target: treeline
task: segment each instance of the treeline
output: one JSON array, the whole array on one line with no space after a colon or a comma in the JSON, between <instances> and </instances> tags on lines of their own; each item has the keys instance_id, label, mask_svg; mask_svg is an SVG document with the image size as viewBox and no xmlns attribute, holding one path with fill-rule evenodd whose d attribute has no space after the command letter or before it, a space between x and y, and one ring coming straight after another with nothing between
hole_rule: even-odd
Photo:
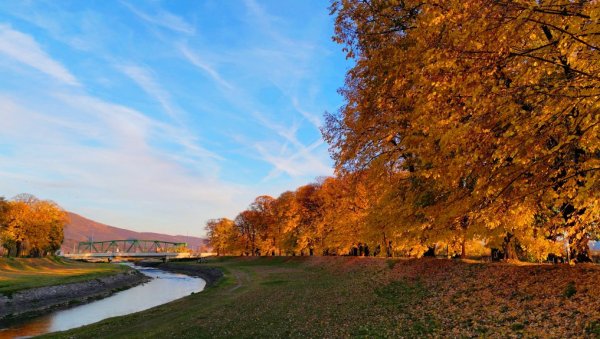
<instances>
[{"instance_id":1,"label":"treeline","mask_svg":"<svg viewBox=\"0 0 600 339\"><path fill-rule=\"evenodd\" d=\"M10 200L0 197L0 243L1 247L0 252L8 256L20 257L24 256L39 257L53 254L60 249L64 237L63 229L68 220L66 212L55 203L48 200L39 200L35 196L27 194L21 194Z\"/></svg>"},{"instance_id":2,"label":"treeline","mask_svg":"<svg viewBox=\"0 0 600 339\"><path fill-rule=\"evenodd\" d=\"M210 243L218 254L253 255L308 255L347 254L358 236L361 221L359 217L363 210L359 201L352 201L351 194L343 191L352 189L351 183L333 178L327 178L318 183L303 186L294 191L285 192L276 199L269 196L258 196L247 210L243 211L233 220L224 218L207 221L206 227Z\"/></svg>"},{"instance_id":3,"label":"treeline","mask_svg":"<svg viewBox=\"0 0 600 339\"><path fill-rule=\"evenodd\" d=\"M323 178L314 183L299 187L297 190L284 192L277 198L266 196L258 196L247 210L242 211L234 220L223 218L209 220L206 224L207 235L214 252L220 255L347 255L374 256L420 256L426 253L452 256L461 253L462 245L453 240L435 243L424 243L417 237L412 237L395 227L393 223L380 223L382 212L377 205L382 187L374 185L363 175L348 175L344 176ZM486 255L482 242L474 241L464 244L470 255Z\"/></svg>"},{"instance_id":4,"label":"treeline","mask_svg":"<svg viewBox=\"0 0 600 339\"><path fill-rule=\"evenodd\" d=\"M347 253L352 248L368 245L370 254L389 255L400 253L421 256L444 244L449 254L465 255L470 244L483 244L506 259L545 260L550 253L577 261L589 261L589 241L598 238L600 217L600 1L568 1L406 0L400 1L346 0L332 2L331 11L335 17L335 39L356 63L347 73L345 85L340 91L346 101L338 112L328 113L322 131L336 165L336 177L297 189L276 199L261 197L234 220L211 221L208 226L215 247L224 252L264 253L275 251L312 254Z\"/></svg>"}]
</instances>

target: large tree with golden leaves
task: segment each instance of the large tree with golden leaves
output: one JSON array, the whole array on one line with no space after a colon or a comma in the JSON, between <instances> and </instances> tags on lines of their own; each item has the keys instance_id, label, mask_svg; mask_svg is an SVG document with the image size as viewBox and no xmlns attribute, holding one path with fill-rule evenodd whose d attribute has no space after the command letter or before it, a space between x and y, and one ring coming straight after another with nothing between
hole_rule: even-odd
<instances>
[{"instance_id":1,"label":"large tree with golden leaves","mask_svg":"<svg viewBox=\"0 0 600 339\"><path fill-rule=\"evenodd\" d=\"M60 248L64 238L63 229L68 220L66 212L54 202L47 200L40 200L29 194L22 194L15 197L13 200L6 202L3 199L1 203L0 228L0 240L3 246L7 251L9 255L21 256L25 255L37 257L52 254Z\"/></svg>"},{"instance_id":2,"label":"large tree with golden leaves","mask_svg":"<svg viewBox=\"0 0 600 339\"><path fill-rule=\"evenodd\" d=\"M356 66L348 72L345 86L341 91L347 102L338 113L328 115L324 133L340 172L374 171L401 179L391 181L390 188L402 189L403 210L392 209L390 224L398 223L398 218L410 218L412 224L396 227L399 233L406 232L428 244L441 238L458 237L463 241L482 237L494 245L503 246L507 256L513 256L515 246L540 248L539 243L566 237L579 260L585 260L588 238L598 229L600 186L598 179L600 168L600 4L596 1L525 1L449 0L427 1L339 0L332 3L332 11L336 16L336 39L356 61ZM390 198L392 206L400 200Z\"/></svg>"}]
</instances>

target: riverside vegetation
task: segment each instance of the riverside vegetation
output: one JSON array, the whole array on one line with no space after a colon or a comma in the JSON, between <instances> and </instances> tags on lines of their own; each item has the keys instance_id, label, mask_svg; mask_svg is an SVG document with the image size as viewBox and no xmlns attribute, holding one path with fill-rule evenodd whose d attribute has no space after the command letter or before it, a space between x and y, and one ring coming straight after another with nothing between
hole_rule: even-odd
<instances>
[{"instance_id":1,"label":"riverside vegetation","mask_svg":"<svg viewBox=\"0 0 600 339\"><path fill-rule=\"evenodd\" d=\"M146 276L134 270L122 265L94 264L61 260L57 258L0 258L0 328L19 320L46 313L53 309L66 307L75 303L83 303L98 298L103 298L119 290L128 288L147 281ZM0 336L7 334L0 330Z\"/></svg>"},{"instance_id":2,"label":"riverside vegetation","mask_svg":"<svg viewBox=\"0 0 600 339\"><path fill-rule=\"evenodd\" d=\"M65 332L48 334L46 338L127 338L172 337L183 338L214 337L412 337L433 336L468 337L592 337L600 335L600 289L596 288L600 277L600 267L591 264L569 265L482 263L442 259L395 259L351 257L222 257L209 259L207 263L182 262L169 265L220 268L226 274L216 284L202 292L139 313L108 319L98 323Z\"/></svg>"},{"instance_id":3,"label":"riverside vegetation","mask_svg":"<svg viewBox=\"0 0 600 339\"><path fill-rule=\"evenodd\" d=\"M117 274L129 270L128 266L101 263L95 264L86 263L54 258L0 258L0 294L8 295L18 291L37 287L58 285L94 279L103 276Z\"/></svg>"},{"instance_id":4,"label":"riverside vegetation","mask_svg":"<svg viewBox=\"0 0 600 339\"><path fill-rule=\"evenodd\" d=\"M68 220L67 213L57 204L49 200L41 200L30 194L21 194L8 201L0 196L0 255L23 257L21 256L40 257L54 254L60 248L64 238L64 227Z\"/></svg>"}]
</instances>

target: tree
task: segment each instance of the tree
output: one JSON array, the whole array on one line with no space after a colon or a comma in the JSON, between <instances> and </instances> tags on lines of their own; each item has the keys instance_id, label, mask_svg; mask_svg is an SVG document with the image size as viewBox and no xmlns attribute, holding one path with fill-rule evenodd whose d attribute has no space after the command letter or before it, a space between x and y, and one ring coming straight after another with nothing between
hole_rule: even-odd
<instances>
[{"instance_id":1,"label":"tree","mask_svg":"<svg viewBox=\"0 0 600 339\"><path fill-rule=\"evenodd\" d=\"M326 254L342 252L353 246L377 243L382 254L419 256L434 253L437 244L446 244L447 254L465 257L469 244L485 244L503 253L505 259L541 260L567 243L571 257L579 261L589 260L587 242L598 235L600 220L600 60L600 1L563 1L411 0L393 1L371 0L333 0L331 9L336 21L334 38L357 63L348 72L341 93L346 101L338 112L326 114L326 123L322 131L336 165L336 177L305 185L279 199L241 213L236 222L252 253L285 246L291 252Z\"/></svg>"},{"instance_id":2,"label":"tree","mask_svg":"<svg viewBox=\"0 0 600 339\"><path fill-rule=\"evenodd\" d=\"M238 250L239 250L239 241L238 234L233 221L226 218L221 218L219 219L212 219L206 222L206 226L207 234L209 242L213 249L219 255L231 254Z\"/></svg>"},{"instance_id":3,"label":"tree","mask_svg":"<svg viewBox=\"0 0 600 339\"><path fill-rule=\"evenodd\" d=\"M321 240L322 232L318 232L319 225L322 221L323 208L323 202L318 193L320 188L320 184L309 184L299 187L296 191L296 201L298 205L299 218L297 230L297 241L295 250L299 251L301 255L307 254L314 255L316 248Z\"/></svg>"},{"instance_id":4,"label":"tree","mask_svg":"<svg viewBox=\"0 0 600 339\"><path fill-rule=\"evenodd\" d=\"M298 211L299 207L297 203L295 192L289 191L283 193L274 201L272 206L274 221L274 236L275 240L274 242L277 249L278 255L287 254L292 253L297 240L297 228L300 216Z\"/></svg>"},{"instance_id":5,"label":"tree","mask_svg":"<svg viewBox=\"0 0 600 339\"><path fill-rule=\"evenodd\" d=\"M427 182L429 189L406 198L413 202L400 217L421 216L425 246L435 238L431 234L457 237L462 244L473 237L484 237L508 249L530 235L538 215L544 215L541 233L553 239L565 234L580 259L585 260L587 240L598 226L598 171L600 167L599 134L600 56L597 18L600 6L597 2L523 1L366 1L348 0L332 2L332 11L336 16L336 41L344 44L349 56L356 58L356 66L348 72L346 84L341 91L347 101L338 114L327 115L324 136L329 143L339 171L355 172L367 169L381 173L390 172L406 176L410 182ZM517 210L525 212L516 223L498 223L498 219L516 220L500 216Z\"/></svg>"},{"instance_id":6,"label":"tree","mask_svg":"<svg viewBox=\"0 0 600 339\"><path fill-rule=\"evenodd\" d=\"M21 256L26 255L37 257L55 253L60 247L64 238L63 231L64 225L68 222L66 212L55 203L47 200L40 200L32 195L26 194L22 194L17 196L11 201L7 203L8 207L4 215L4 226L0 231L3 245L7 250L9 255Z\"/></svg>"},{"instance_id":7,"label":"tree","mask_svg":"<svg viewBox=\"0 0 600 339\"><path fill-rule=\"evenodd\" d=\"M4 244L5 239L3 239L4 235L6 231L7 227L8 214L10 206L9 202L3 197L0 197L0 249L3 248L7 248Z\"/></svg>"}]
</instances>

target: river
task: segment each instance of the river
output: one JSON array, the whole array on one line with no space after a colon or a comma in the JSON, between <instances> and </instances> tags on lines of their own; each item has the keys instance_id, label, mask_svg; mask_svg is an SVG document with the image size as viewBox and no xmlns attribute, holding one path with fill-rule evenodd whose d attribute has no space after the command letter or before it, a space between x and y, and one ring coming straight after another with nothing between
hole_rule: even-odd
<instances>
[{"instance_id":1,"label":"river","mask_svg":"<svg viewBox=\"0 0 600 339\"><path fill-rule=\"evenodd\" d=\"M12 324L7 328L0 328L0 338L15 338L33 336L53 332L66 330L97 322L107 318L128 314L148 309L183 297L203 290L206 284L203 279L180 274L172 273L152 268L132 266L144 274L153 278L150 282L116 293L106 298L70 308L51 312L47 314L20 322Z\"/></svg>"}]
</instances>

